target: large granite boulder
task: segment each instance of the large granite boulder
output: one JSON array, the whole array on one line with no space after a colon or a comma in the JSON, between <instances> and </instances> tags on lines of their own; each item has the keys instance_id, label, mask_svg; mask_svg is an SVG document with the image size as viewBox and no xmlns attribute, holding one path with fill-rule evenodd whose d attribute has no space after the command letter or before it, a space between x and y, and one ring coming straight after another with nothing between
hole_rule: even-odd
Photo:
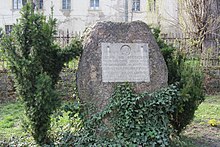
<instances>
[{"instance_id":1,"label":"large granite boulder","mask_svg":"<svg viewBox=\"0 0 220 147\"><path fill-rule=\"evenodd\" d=\"M77 75L77 85L80 99L82 103L87 106L83 107L88 109L88 114L91 115L95 112L101 111L107 103L113 92L116 85L123 82L128 82L132 84L137 93L144 92L151 92L167 86L168 77L168 73L166 64L154 37L153 36L148 26L144 23L140 21L128 23L103 22L99 22L92 27L88 29L84 37L84 46L83 53L80 60Z\"/></svg>"}]
</instances>

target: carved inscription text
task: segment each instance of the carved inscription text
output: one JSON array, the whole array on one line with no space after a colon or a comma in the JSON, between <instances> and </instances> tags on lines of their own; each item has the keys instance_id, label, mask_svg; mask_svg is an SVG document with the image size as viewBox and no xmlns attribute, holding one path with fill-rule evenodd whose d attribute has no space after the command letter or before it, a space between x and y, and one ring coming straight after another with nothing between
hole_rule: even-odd
<instances>
[{"instance_id":1,"label":"carved inscription text","mask_svg":"<svg viewBox=\"0 0 220 147\"><path fill-rule=\"evenodd\" d=\"M145 43L101 43L102 55L102 81L105 82L150 82L149 65L149 52L148 45Z\"/></svg>"}]
</instances>

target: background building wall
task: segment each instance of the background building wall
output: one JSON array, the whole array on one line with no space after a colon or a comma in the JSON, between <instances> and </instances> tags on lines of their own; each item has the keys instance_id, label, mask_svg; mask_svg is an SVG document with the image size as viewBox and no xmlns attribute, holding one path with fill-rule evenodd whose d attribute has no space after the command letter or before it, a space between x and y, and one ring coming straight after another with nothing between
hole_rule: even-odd
<instances>
[{"instance_id":1,"label":"background building wall","mask_svg":"<svg viewBox=\"0 0 220 147\"><path fill-rule=\"evenodd\" d=\"M62 0L44 0L44 5L43 10L38 10L48 16L51 14L51 6L54 10L54 17L58 19L58 31L66 31L67 29L71 32L83 32L86 27L93 24L98 21L110 21L121 22L125 21L126 13L125 0L99 0L99 8L94 10L90 8L90 0L81 0L83 1L75 0L71 0L71 10L62 10ZM133 11L132 6L133 0L128 0L128 21L132 21L139 20L146 22L148 24L153 24L161 27L164 32L176 31L173 26L178 24L177 19L178 21L178 11L177 13L178 7L177 0L155 0L156 5L154 10L149 11L149 2L154 0L140 0L140 11ZM0 27L4 28L6 24L7 25L11 25L16 22L16 19L20 17L19 10L13 10L12 0L0 0Z\"/></svg>"}]
</instances>

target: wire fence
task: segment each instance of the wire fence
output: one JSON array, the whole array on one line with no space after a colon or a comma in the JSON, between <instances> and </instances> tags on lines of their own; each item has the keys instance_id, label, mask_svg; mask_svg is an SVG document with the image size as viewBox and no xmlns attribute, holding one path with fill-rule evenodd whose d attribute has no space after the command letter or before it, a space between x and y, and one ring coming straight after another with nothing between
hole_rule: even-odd
<instances>
[{"instance_id":1,"label":"wire fence","mask_svg":"<svg viewBox=\"0 0 220 147\"><path fill-rule=\"evenodd\" d=\"M196 39L193 34L187 33L172 33L168 34L162 34L161 36L163 40L165 40L166 43L171 44L175 47L181 51L186 53L186 55L191 56L195 55L196 52L201 52L202 49L201 58L204 67L212 68L214 67L215 68L220 65L219 57L220 55L220 51L219 53L220 47L220 36L216 34L210 34L206 35L201 47L201 49L197 49L199 48L195 45L196 43Z\"/></svg>"},{"instance_id":2,"label":"wire fence","mask_svg":"<svg viewBox=\"0 0 220 147\"><path fill-rule=\"evenodd\" d=\"M55 37L56 42L61 46L63 47L68 44L69 44L72 38L77 37L81 37L82 35L82 33L80 32L69 32L68 30L66 31L59 31Z\"/></svg>"},{"instance_id":3,"label":"wire fence","mask_svg":"<svg viewBox=\"0 0 220 147\"><path fill-rule=\"evenodd\" d=\"M204 49L206 54L202 57L203 65L205 67L206 79L205 81L207 93L211 93L220 92L220 57L219 59L220 53L220 37L216 35L207 35L205 40L203 44ZM3 102L2 98L9 99L15 97L13 83L13 78L8 68L8 64L5 59L3 51L0 50L0 104L2 100ZM194 50L197 50L193 44L193 35L191 34L169 33L171 34L161 34L162 39L167 43L171 44L178 49L188 54L192 54ZM62 93L62 97L69 98L74 94L73 89L70 89L73 85L75 78L75 74L77 65L77 61L73 61L66 65L65 69L61 73L61 80L59 83L58 87ZM58 32L57 36L55 36L55 39L58 44L63 47L69 43L70 43L71 39L75 37L80 37L82 33L78 32L69 32L68 30L65 32Z\"/></svg>"},{"instance_id":4,"label":"wire fence","mask_svg":"<svg viewBox=\"0 0 220 147\"><path fill-rule=\"evenodd\" d=\"M206 93L210 94L219 93L220 91L220 36L217 34L210 34L206 35L204 40L201 46L202 52L200 56L201 62L203 66L205 75L205 87ZM195 42L196 38L192 34L169 33L171 34L162 34L161 36L163 40L165 40L166 43L171 44L175 47L183 52L185 52L189 57L195 55L195 52L199 49L195 46Z\"/></svg>"},{"instance_id":5,"label":"wire fence","mask_svg":"<svg viewBox=\"0 0 220 147\"><path fill-rule=\"evenodd\" d=\"M4 54L4 53L0 48L0 103L14 99L15 99L16 95L15 93L15 89L13 81L13 77L8 67L9 66ZM73 97L74 93L74 86L76 70L78 63L77 65L78 60L74 60L64 65L66 66L64 68L61 72L60 75L60 80L57 85L57 89L59 90L62 97L62 98L67 99L69 99ZM58 32L58 33L55 37L55 41L62 47L63 47L70 43L72 38L81 36L81 33L79 32L69 32L68 30L65 32Z\"/></svg>"}]
</instances>

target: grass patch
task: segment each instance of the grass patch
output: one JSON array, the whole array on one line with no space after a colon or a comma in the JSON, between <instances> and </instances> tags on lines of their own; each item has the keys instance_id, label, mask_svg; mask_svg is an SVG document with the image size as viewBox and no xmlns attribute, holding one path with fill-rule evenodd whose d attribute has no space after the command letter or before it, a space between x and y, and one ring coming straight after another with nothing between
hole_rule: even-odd
<instances>
[{"instance_id":1,"label":"grass patch","mask_svg":"<svg viewBox=\"0 0 220 147\"><path fill-rule=\"evenodd\" d=\"M203 123L207 124L209 120L214 119L218 121L220 121L220 96L207 96L205 100L199 107L196 111L195 114L194 122L199 123Z\"/></svg>"},{"instance_id":2,"label":"grass patch","mask_svg":"<svg viewBox=\"0 0 220 147\"><path fill-rule=\"evenodd\" d=\"M207 96L205 100L198 108L195 113L195 116L193 122L189 125L188 125L186 129L182 134L182 138L181 140L185 142L188 146L197 147L201 147L220 146L220 125L216 126L215 127L210 125L209 121L212 120L216 120L218 123L220 120L220 95L216 95L218 96Z\"/></svg>"},{"instance_id":3,"label":"grass patch","mask_svg":"<svg viewBox=\"0 0 220 147\"><path fill-rule=\"evenodd\" d=\"M22 128L21 125L21 121L20 117L23 117L24 112L23 111L23 104L22 106L21 102L9 102L11 103L0 104L0 140L8 139L9 138L18 134L20 135L23 134Z\"/></svg>"},{"instance_id":4,"label":"grass patch","mask_svg":"<svg viewBox=\"0 0 220 147\"><path fill-rule=\"evenodd\" d=\"M10 102L2 104L0 104L0 141L7 140L8 140L13 137L19 138L27 135L29 136L25 131L22 126L22 120L25 120L24 113L24 107L21 102L17 102L19 101L15 102ZM61 125L63 127L70 125L68 124L73 123L69 118L68 113L64 112L65 111L60 111L60 112L53 115L51 119L52 120L51 125L52 129L51 127L52 132L56 132L59 131ZM67 102L63 102L63 105L67 104L65 103Z\"/></svg>"},{"instance_id":5,"label":"grass patch","mask_svg":"<svg viewBox=\"0 0 220 147\"><path fill-rule=\"evenodd\" d=\"M195 113L195 117L192 123L190 124L181 137L181 140L184 142L183 147L197 147L220 146L220 127L213 127L208 124L208 120L214 119L220 122L220 95L218 96L207 96L204 102L200 105L198 109ZM21 102L8 102L10 103L0 104L0 141L7 140L13 136L20 137L26 135L23 130L21 126L21 122L20 118L22 118L24 113L24 108ZM62 112L62 113L59 112L52 117L52 128L51 130L54 134L60 130L62 130L67 127L72 123L79 123L80 120L74 119L76 120L69 120L69 113ZM71 128L73 132L78 129L76 128ZM68 103L64 102L63 106Z\"/></svg>"}]
</instances>

